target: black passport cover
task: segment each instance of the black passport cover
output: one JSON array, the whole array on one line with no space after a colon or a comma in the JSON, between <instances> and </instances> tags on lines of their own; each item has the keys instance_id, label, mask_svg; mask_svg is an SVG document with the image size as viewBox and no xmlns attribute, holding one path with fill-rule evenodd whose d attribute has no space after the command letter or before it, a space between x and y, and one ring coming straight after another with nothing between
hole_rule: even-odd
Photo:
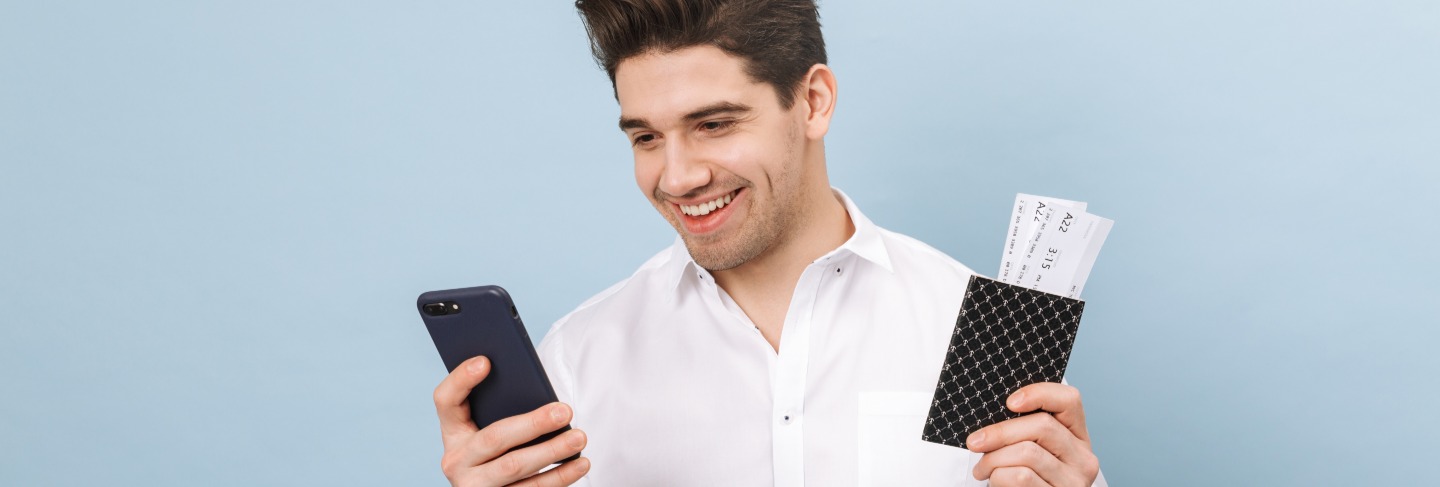
<instances>
[{"instance_id":1,"label":"black passport cover","mask_svg":"<svg viewBox=\"0 0 1440 487\"><path fill-rule=\"evenodd\" d=\"M965 448L968 435L986 426L1021 416L1006 409L1005 402L1010 394L1027 385L1039 382L1060 382L1064 376L1084 306L1083 301L1005 283L979 276L971 276L921 438L926 441Z\"/></svg>"}]
</instances>

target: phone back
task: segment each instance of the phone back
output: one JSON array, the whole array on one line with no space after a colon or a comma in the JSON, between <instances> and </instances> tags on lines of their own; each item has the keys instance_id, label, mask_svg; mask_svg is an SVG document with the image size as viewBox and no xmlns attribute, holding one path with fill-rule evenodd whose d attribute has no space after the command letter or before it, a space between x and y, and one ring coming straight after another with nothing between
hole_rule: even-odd
<instances>
[{"instance_id":1,"label":"phone back","mask_svg":"<svg viewBox=\"0 0 1440 487\"><path fill-rule=\"evenodd\" d=\"M483 354L491 363L491 372L469 395L472 418L478 427L483 428L497 420L529 412L557 399L529 337L508 293L498 285L423 293L417 300L417 307L447 370L452 371L464 361ZM567 426L516 448L536 444L568 430ZM436 303L443 306L443 314L439 313Z\"/></svg>"}]
</instances>

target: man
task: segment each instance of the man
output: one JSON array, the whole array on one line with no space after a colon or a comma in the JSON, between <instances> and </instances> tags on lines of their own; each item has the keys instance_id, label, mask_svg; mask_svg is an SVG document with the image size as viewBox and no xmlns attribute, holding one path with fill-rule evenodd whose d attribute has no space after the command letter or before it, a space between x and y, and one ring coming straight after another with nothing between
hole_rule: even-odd
<instances>
[{"instance_id":1,"label":"man","mask_svg":"<svg viewBox=\"0 0 1440 487\"><path fill-rule=\"evenodd\" d=\"M597 60L609 72L621 110L619 125L634 148L635 174L640 189L680 236L676 244L647 261L633 276L600 293L554 325L539 351L561 402L478 429L468 418L465 395L487 375L489 363L481 356L457 368L434 392L445 445L443 470L454 485L776 485L979 485L986 478L995 486L1089 486L1098 474L1077 390L1048 382L1022 388L1007 403L1016 412L1043 411L986 428L967 439L973 451L922 442L919 437L970 270L921 242L875 227L844 194L829 187L823 142L835 107L838 84L827 62L813 0L752 1L578 0ZM507 453L508 449L573 421L575 429L541 444ZM542 472L543 468L584 449L585 457Z\"/></svg>"}]
</instances>

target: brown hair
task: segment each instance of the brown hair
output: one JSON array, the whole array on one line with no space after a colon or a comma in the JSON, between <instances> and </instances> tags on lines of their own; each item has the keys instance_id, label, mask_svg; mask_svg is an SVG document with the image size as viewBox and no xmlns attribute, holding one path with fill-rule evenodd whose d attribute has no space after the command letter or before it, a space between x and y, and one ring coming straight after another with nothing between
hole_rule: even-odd
<instances>
[{"instance_id":1,"label":"brown hair","mask_svg":"<svg viewBox=\"0 0 1440 487\"><path fill-rule=\"evenodd\" d=\"M616 69L622 60L652 52L666 53L693 46L711 45L744 60L746 72L753 80L770 84L776 90L781 106L788 109L793 105L799 84L812 65L826 63L824 41L820 31L818 8L813 0L576 0L575 5L583 19L596 61L607 72L614 87Z\"/></svg>"}]
</instances>

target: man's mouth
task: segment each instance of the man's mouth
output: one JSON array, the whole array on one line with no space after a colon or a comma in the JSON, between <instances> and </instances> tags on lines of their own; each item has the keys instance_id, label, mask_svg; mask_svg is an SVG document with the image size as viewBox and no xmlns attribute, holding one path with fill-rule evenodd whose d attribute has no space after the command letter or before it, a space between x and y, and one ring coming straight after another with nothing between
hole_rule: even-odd
<instances>
[{"instance_id":1,"label":"man's mouth","mask_svg":"<svg viewBox=\"0 0 1440 487\"><path fill-rule=\"evenodd\" d=\"M717 197L707 202L691 205L675 205L680 210L680 222L686 232L692 235L705 235L716 231L726 224L732 211L732 203L741 204L743 188Z\"/></svg>"},{"instance_id":2,"label":"man's mouth","mask_svg":"<svg viewBox=\"0 0 1440 487\"><path fill-rule=\"evenodd\" d=\"M723 207L731 202L736 192L731 192L717 198L708 202L696 205L677 205L683 214L694 217L704 216Z\"/></svg>"}]
</instances>

